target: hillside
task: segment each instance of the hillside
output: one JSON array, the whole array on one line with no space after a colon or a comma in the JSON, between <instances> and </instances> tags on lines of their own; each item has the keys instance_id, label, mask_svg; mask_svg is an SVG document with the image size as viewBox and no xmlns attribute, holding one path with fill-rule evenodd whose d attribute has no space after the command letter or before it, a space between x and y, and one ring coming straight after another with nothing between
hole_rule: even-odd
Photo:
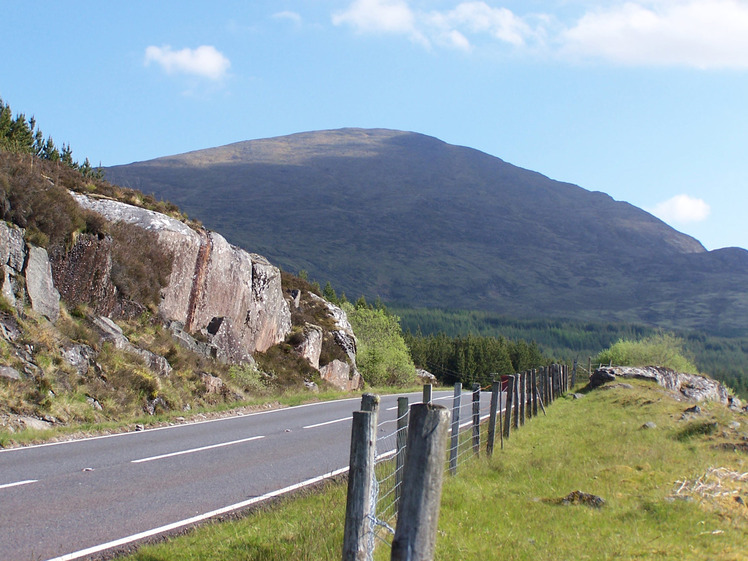
<instances>
[{"instance_id":1,"label":"hillside","mask_svg":"<svg viewBox=\"0 0 748 561\"><path fill-rule=\"evenodd\" d=\"M624 321L673 328L695 328L726 335L748 332L748 251L734 247L708 252L697 240L680 233L651 215L627 203L525 170L473 149L450 145L428 136L391 130L341 129L250 141L105 169L108 180L173 201L193 217L224 234L230 242L257 250L289 272L306 270L311 278L331 282L339 292L416 307L488 310L516 317L563 317L583 320Z\"/></svg>"}]
</instances>

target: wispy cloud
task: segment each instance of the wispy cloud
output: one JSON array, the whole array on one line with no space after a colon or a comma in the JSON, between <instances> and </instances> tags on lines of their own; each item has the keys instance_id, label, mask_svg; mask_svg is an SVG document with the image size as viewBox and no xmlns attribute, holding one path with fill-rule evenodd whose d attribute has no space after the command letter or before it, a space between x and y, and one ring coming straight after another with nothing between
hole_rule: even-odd
<instances>
[{"instance_id":1,"label":"wispy cloud","mask_svg":"<svg viewBox=\"0 0 748 561\"><path fill-rule=\"evenodd\" d=\"M179 50L173 50L169 45L159 47L155 46L147 47L145 53L145 66L154 63L161 67L167 74L186 74L214 80L219 80L224 78L231 64L228 58L214 47L205 45L193 49L187 48Z\"/></svg>"},{"instance_id":2,"label":"wispy cloud","mask_svg":"<svg viewBox=\"0 0 748 561\"><path fill-rule=\"evenodd\" d=\"M301 25L303 20L301 15L299 13L291 11L282 11L273 14L272 16L274 19L283 20L290 22L296 25Z\"/></svg>"},{"instance_id":3,"label":"wispy cloud","mask_svg":"<svg viewBox=\"0 0 748 561\"><path fill-rule=\"evenodd\" d=\"M744 0L638 0L606 2L578 2L581 12L570 20L553 13L518 14L496 2L478 0L456 1L453 8L444 10L429 10L414 8L415 0L353 0L347 8L332 15L334 25L348 26L360 33L403 35L427 47L439 46L471 51L477 43L489 40L519 52L528 50L544 52L547 56L569 60L589 60L641 66L674 65L701 68L748 68L748 3Z\"/></svg>"},{"instance_id":4,"label":"wispy cloud","mask_svg":"<svg viewBox=\"0 0 748 561\"><path fill-rule=\"evenodd\" d=\"M676 224L680 224L700 222L706 219L709 215L711 210L710 207L704 200L684 194L680 194L671 198L656 205L650 212L666 222Z\"/></svg>"},{"instance_id":5,"label":"wispy cloud","mask_svg":"<svg viewBox=\"0 0 748 561\"><path fill-rule=\"evenodd\" d=\"M416 14L410 7L406 0L355 0L346 10L333 13L332 20L335 25L348 25L361 33L378 33L399 34L409 36L412 40L422 43L429 43L417 28Z\"/></svg>"}]
</instances>

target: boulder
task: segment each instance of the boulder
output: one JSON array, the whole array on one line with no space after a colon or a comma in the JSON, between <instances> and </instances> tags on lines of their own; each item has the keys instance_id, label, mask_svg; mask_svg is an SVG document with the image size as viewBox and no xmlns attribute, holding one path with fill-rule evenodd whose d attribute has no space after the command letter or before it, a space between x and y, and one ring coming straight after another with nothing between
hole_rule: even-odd
<instances>
[{"instance_id":1,"label":"boulder","mask_svg":"<svg viewBox=\"0 0 748 561\"><path fill-rule=\"evenodd\" d=\"M19 371L9 366L0 366L0 378L3 378L13 380L21 380L21 375Z\"/></svg>"},{"instance_id":2,"label":"boulder","mask_svg":"<svg viewBox=\"0 0 748 561\"><path fill-rule=\"evenodd\" d=\"M337 359L319 369L321 378L340 390L347 391L355 391L363 388L363 380L357 371L353 372L350 366L346 363Z\"/></svg>"},{"instance_id":3,"label":"boulder","mask_svg":"<svg viewBox=\"0 0 748 561\"><path fill-rule=\"evenodd\" d=\"M33 310L48 319L54 324L59 317L60 311L59 303L60 295L54 284L51 267L46 249L33 246L28 246L28 258L25 273L27 293Z\"/></svg>"},{"instance_id":4,"label":"boulder","mask_svg":"<svg viewBox=\"0 0 748 561\"><path fill-rule=\"evenodd\" d=\"M418 383L424 384L430 384L435 385L437 384L437 380L436 376L426 370L422 369L416 369L416 379Z\"/></svg>"},{"instance_id":5,"label":"boulder","mask_svg":"<svg viewBox=\"0 0 748 561\"><path fill-rule=\"evenodd\" d=\"M64 347L61 352L62 358L69 364L75 368L79 375L85 375L88 371L89 366L93 365L96 355L95 351L90 346L82 344L69 344Z\"/></svg>"}]
</instances>

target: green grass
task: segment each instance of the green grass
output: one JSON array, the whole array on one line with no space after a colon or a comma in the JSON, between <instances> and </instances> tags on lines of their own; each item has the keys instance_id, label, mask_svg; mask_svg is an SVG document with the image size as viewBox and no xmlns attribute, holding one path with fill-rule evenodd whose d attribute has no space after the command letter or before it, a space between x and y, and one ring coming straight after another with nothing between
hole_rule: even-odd
<instances>
[{"instance_id":1,"label":"green grass","mask_svg":"<svg viewBox=\"0 0 748 561\"><path fill-rule=\"evenodd\" d=\"M563 397L549 407L548 414L529 421L522 429L514 432L501 451L498 447L491 460L483 458L462 464L456 477L445 476L435 558L442 560L577 560L581 559L734 560L746 559L744 543L748 532L748 508L735 500L735 492L748 499L748 483L724 477L720 482L721 498L687 491L713 467L740 474L748 472L748 455L718 447L725 442L738 442L746 429L745 416L739 416L716 404L703 404L700 418L681 420L681 414L691 404L674 401L664 390L636 380L634 389L597 390L578 400ZM332 481L316 493L284 500L231 522L214 523L158 545L144 547L127 559L134 561L340 559L345 506L346 483ZM607 503L601 509L551 503L577 489L603 497ZM388 546L380 544L375 555L378 560L390 559ZM658 428L646 430L640 427L651 420ZM728 426L735 418L742 424L736 431ZM703 429L715 423L719 429Z\"/></svg>"}]
</instances>

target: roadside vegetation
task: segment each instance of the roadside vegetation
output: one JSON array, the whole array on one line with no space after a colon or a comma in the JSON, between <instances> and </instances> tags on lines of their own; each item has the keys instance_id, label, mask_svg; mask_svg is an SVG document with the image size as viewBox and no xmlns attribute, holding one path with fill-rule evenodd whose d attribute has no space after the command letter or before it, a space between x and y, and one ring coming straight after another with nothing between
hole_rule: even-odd
<instances>
[{"instance_id":1,"label":"roadside vegetation","mask_svg":"<svg viewBox=\"0 0 748 561\"><path fill-rule=\"evenodd\" d=\"M701 404L702 412L696 416L682 415L691 404L674 400L665 389L634 379L632 388L597 389L578 399L567 397L555 401L545 416L536 417L509 438L503 450L497 448L492 459L480 458L461 465L457 477L445 476L437 540L436 560L532 560L563 561L619 559L626 560L745 560L745 536L748 531L748 457L740 433L745 430L745 417L715 403ZM330 482L316 493L284 499L228 522L212 523L162 543L140 548L128 561L321 560L339 560L341 555L346 489L345 482ZM606 502L600 509L561 503L560 499L577 490L597 495ZM375 560L389 559L389 546L378 541ZM649 422L656 424L654 429L641 428ZM704 426L717 427L705 432Z\"/></svg>"}]
</instances>

